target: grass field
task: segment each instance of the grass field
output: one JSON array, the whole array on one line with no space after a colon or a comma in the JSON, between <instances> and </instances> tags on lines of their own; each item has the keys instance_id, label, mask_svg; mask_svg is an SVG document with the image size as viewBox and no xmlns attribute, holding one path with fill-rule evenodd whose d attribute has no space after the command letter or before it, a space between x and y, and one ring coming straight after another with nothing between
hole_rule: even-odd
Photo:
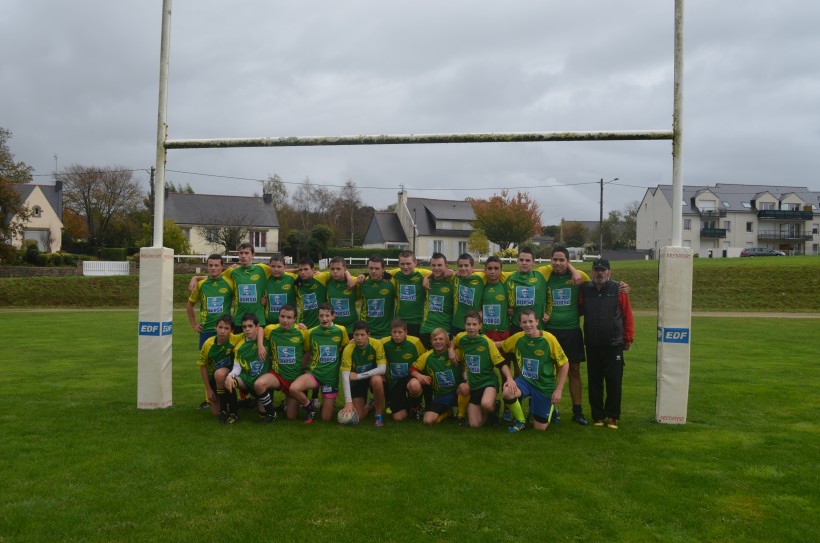
<instances>
[{"instance_id":1,"label":"grass field","mask_svg":"<svg viewBox=\"0 0 820 543\"><path fill-rule=\"evenodd\" d=\"M136 410L136 311L58 311L1 313L0 341L6 346L0 400L2 443L0 541L476 541L815 541L820 527L820 441L816 320L694 317L689 422L681 427L653 423L655 390L655 317L638 317L635 349L628 354L624 390L624 412L619 430L578 426L566 420L542 433L505 434L501 429L466 430L447 422L435 428L389 422L377 431L369 420L356 428L282 421L264 428L252 423L252 412L234 426L221 426L195 407L202 399L202 388L195 364L196 336L188 331L183 311L175 313L173 408L157 411ZM570 413L567 392L561 410Z\"/></svg>"},{"instance_id":2,"label":"grass field","mask_svg":"<svg viewBox=\"0 0 820 543\"><path fill-rule=\"evenodd\" d=\"M759 312L764 311L820 313L820 256L770 258L694 259L693 294L693 311L728 311ZM117 277L76 277L0 278L0 308L62 307L70 308L121 307L137 308L138 302L138 276L121 276ZM658 261L613 261L613 278L628 282L632 288L630 298L634 308L642 310L657 310ZM177 307L184 307L188 294L187 287L190 276L176 275L174 290L174 302ZM589 273L592 264L584 263L577 266ZM504 268L513 270L515 265L508 265Z\"/></svg>"}]
</instances>

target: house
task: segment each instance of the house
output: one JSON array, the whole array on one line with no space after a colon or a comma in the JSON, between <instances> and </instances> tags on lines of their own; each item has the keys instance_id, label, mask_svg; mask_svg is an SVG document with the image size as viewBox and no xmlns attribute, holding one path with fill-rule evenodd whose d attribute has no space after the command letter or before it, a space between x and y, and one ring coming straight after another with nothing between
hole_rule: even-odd
<instances>
[{"instance_id":1,"label":"house","mask_svg":"<svg viewBox=\"0 0 820 543\"><path fill-rule=\"evenodd\" d=\"M731 184L718 183L713 186L683 186L683 201L675 204L683 209L682 244L701 256L738 256L742 249L750 247L766 247L792 254L820 254L820 214L817 209L820 204L820 192L811 191L804 187ZM637 214L637 249L652 249L656 255L661 247L671 245L672 185L660 185L647 190Z\"/></svg>"},{"instance_id":2,"label":"house","mask_svg":"<svg viewBox=\"0 0 820 543\"><path fill-rule=\"evenodd\" d=\"M22 237L16 236L10 240L10 244L20 249L26 241L36 241L41 252L60 252L62 245L62 234L63 184L60 180L51 185L27 184L14 184L13 186L20 196L22 202L28 209L30 213L29 220L25 223L25 227ZM4 218L8 222L15 220L15 216L9 216Z\"/></svg>"},{"instance_id":3,"label":"house","mask_svg":"<svg viewBox=\"0 0 820 543\"><path fill-rule=\"evenodd\" d=\"M363 246L367 248L407 248L414 251L420 258L428 258L435 252L443 253L451 261L456 259L460 254L467 253L467 240L473 231L472 222L476 219L470 201L426 199L408 197L407 192L403 190L398 193L396 212L375 212L363 241ZM498 251L498 245L491 244L490 252Z\"/></svg>"},{"instance_id":4,"label":"house","mask_svg":"<svg viewBox=\"0 0 820 543\"><path fill-rule=\"evenodd\" d=\"M224 253L236 247L225 248L217 239L216 232L219 228L231 227L244 227L250 231L249 241L253 243L256 253L275 253L279 251L279 224L270 193L260 197L214 195L170 192L166 190L165 203L165 218L174 220L186 235L194 254Z\"/></svg>"}]
</instances>

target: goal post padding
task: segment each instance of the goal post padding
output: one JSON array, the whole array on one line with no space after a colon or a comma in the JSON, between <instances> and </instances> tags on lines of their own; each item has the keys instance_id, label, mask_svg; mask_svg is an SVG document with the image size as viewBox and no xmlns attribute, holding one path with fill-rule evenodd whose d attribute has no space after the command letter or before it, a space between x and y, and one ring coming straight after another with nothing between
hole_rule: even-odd
<instances>
[{"instance_id":1,"label":"goal post padding","mask_svg":"<svg viewBox=\"0 0 820 543\"><path fill-rule=\"evenodd\" d=\"M686 424L690 368L691 314L693 267L693 255L690 247L665 247L660 250L659 261L659 284L657 340L656 395L656 421L671 424Z\"/></svg>"},{"instance_id":2,"label":"goal post padding","mask_svg":"<svg viewBox=\"0 0 820 543\"><path fill-rule=\"evenodd\" d=\"M151 247L140 249L139 310L138 337L138 397L137 408L142 409L158 409L172 406L172 355L173 321L173 287L174 253L172 249Z\"/></svg>"}]
</instances>

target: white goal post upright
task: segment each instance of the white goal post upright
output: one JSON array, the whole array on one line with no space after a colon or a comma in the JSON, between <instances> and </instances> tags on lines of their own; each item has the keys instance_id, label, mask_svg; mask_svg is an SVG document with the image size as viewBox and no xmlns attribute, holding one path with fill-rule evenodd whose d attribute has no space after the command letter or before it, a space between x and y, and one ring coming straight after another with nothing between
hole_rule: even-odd
<instances>
[{"instance_id":1,"label":"white goal post upright","mask_svg":"<svg viewBox=\"0 0 820 543\"><path fill-rule=\"evenodd\" d=\"M675 99L672 130L505 133L475 133L286 137L227 139L169 140L167 136L167 90L170 42L170 21L172 0L163 0L162 34L156 168L153 248L141 250L140 289L140 331L138 408L165 407L171 405L171 350L172 326L168 326L172 315L172 273L165 268L146 265L149 261L173 265L173 251L162 248L164 211L164 186L166 154L168 149L254 147L290 147L356 145L377 145L573 141L666 140L673 141L673 192L680 201L682 192L680 173L683 57L682 40L683 0L675 0ZM691 258L688 259L689 273L670 273L666 261L660 264L659 298L667 303L659 303L658 388L656 404L656 420L663 422L685 422L686 396L688 392L689 353L687 341L684 354L680 349L674 351L676 357L670 357L660 334L661 324L686 322L687 331L691 312ZM681 247L682 209L677 208L677 214L673 212L673 247L664 249L686 250ZM660 404L672 403L670 412L679 417L682 391L683 419L668 419ZM665 379L664 372L673 370L678 374L676 379ZM154 322L159 323L159 333L152 335ZM157 378L146 382L143 387L143 375ZM164 284L169 288L157 288L157 278ZM161 257L154 256L148 251L161 251ZM669 259L676 264L681 259ZM679 370L685 366L685 376ZM671 281L663 280L667 274ZM682 304L684 297L688 303Z\"/></svg>"}]
</instances>

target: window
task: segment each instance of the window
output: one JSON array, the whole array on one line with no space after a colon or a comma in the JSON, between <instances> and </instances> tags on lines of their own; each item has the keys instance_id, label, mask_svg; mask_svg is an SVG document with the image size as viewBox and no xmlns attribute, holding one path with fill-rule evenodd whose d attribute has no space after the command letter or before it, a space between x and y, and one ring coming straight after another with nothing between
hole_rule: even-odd
<instances>
[{"instance_id":1,"label":"window","mask_svg":"<svg viewBox=\"0 0 820 543\"><path fill-rule=\"evenodd\" d=\"M731 232L731 221L727 221L729 220L725 221L724 222L724 228L726 229L727 233L730 232Z\"/></svg>"},{"instance_id":2,"label":"window","mask_svg":"<svg viewBox=\"0 0 820 543\"><path fill-rule=\"evenodd\" d=\"M683 230L687 231L691 230L691 219L685 218L687 219L683 219Z\"/></svg>"},{"instance_id":3,"label":"window","mask_svg":"<svg viewBox=\"0 0 820 543\"><path fill-rule=\"evenodd\" d=\"M742 202L742 206L746 209L751 209L751 204L748 202Z\"/></svg>"},{"instance_id":4,"label":"window","mask_svg":"<svg viewBox=\"0 0 820 543\"><path fill-rule=\"evenodd\" d=\"M190 242L191 229L189 228L183 228L182 231L187 241L188 240Z\"/></svg>"},{"instance_id":5,"label":"window","mask_svg":"<svg viewBox=\"0 0 820 543\"><path fill-rule=\"evenodd\" d=\"M205 239L207 242L216 244L220 243L219 238L219 232L217 228L206 228L204 234Z\"/></svg>"},{"instance_id":6,"label":"window","mask_svg":"<svg viewBox=\"0 0 820 543\"><path fill-rule=\"evenodd\" d=\"M790 204L786 204L786 209L789 211L800 211L800 204L794 203L788 203Z\"/></svg>"},{"instance_id":7,"label":"window","mask_svg":"<svg viewBox=\"0 0 820 543\"><path fill-rule=\"evenodd\" d=\"M443 253L442 248L443 242L440 240L434 240L433 243L433 252L436 253Z\"/></svg>"},{"instance_id":8,"label":"window","mask_svg":"<svg viewBox=\"0 0 820 543\"><path fill-rule=\"evenodd\" d=\"M266 241L266 231L253 231L252 234L252 239L253 245L255 249L266 249L267 246Z\"/></svg>"},{"instance_id":9,"label":"window","mask_svg":"<svg viewBox=\"0 0 820 543\"><path fill-rule=\"evenodd\" d=\"M717 209L716 202L715 200L701 200L698 204L699 208L704 211L711 210L713 211Z\"/></svg>"},{"instance_id":10,"label":"window","mask_svg":"<svg viewBox=\"0 0 820 543\"><path fill-rule=\"evenodd\" d=\"M465 241L459 241L458 244L458 253L459 257L460 255L468 252L467 249L467 242Z\"/></svg>"},{"instance_id":11,"label":"window","mask_svg":"<svg viewBox=\"0 0 820 543\"><path fill-rule=\"evenodd\" d=\"M32 210L32 217L37 218L41 217L42 214L42 210L40 206L34 206Z\"/></svg>"},{"instance_id":12,"label":"window","mask_svg":"<svg viewBox=\"0 0 820 543\"><path fill-rule=\"evenodd\" d=\"M761 210L773 210L776 208L775 207L774 203L770 202L759 202L758 205L758 209Z\"/></svg>"},{"instance_id":13,"label":"window","mask_svg":"<svg viewBox=\"0 0 820 543\"><path fill-rule=\"evenodd\" d=\"M750 232L749 233L753 232L753 222L746 222L746 232Z\"/></svg>"},{"instance_id":14,"label":"window","mask_svg":"<svg viewBox=\"0 0 820 543\"><path fill-rule=\"evenodd\" d=\"M820 225L816 224L813 224L812 231L813 235L817 235L819 230L820 230Z\"/></svg>"}]
</instances>

